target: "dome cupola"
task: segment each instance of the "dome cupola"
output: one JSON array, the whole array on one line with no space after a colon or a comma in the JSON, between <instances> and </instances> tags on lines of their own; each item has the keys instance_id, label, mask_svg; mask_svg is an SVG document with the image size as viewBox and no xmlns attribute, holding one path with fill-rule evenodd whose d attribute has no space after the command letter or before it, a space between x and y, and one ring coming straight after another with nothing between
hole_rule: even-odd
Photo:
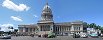
<instances>
[{"instance_id":1,"label":"dome cupola","mask_svg":"<svg viewBox=\"0 0 103 40\"><path fill-rule=\"evenodd\" d=\"M41 20L38 22L43 22L41 23L48 22L53 22L53 18L52 11L49 5L48 4L47 2L46 4L43 8L41 16Z\"/></svg>"},{"instance_id":2,"label":"dome cupola","mask_svg":"<svg viewBox=\"0 0 103 40\"><path fill-rule=\"evenodd\" d=\"M49 6L47 2L43 9L42 13L52 13L50 6Z\"/></svg>"}]
</instances>

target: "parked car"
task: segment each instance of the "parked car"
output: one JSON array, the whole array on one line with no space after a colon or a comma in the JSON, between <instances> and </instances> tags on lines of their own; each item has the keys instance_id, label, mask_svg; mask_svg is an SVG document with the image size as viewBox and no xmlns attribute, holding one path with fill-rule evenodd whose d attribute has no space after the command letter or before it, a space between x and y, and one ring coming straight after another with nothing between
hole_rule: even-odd
<instances>
[{"instance_id":1,"label":"parked car","mask_svg":"<svg viewBox=\"0 0 103 40\"><path fill-rule=\"evenodd\" d=\"M55 33L49 33L48 36L48 38L55 38L56 37Z\"/></svg>"},{"instance_id":2,"label":"parked car","mask_svg":"<svg viewBox=\"0 0 103 40\"><path fill-rule=\"evenodd\" d=\"M41 37L41 35L38 35L38 37Z\"/></svg>"},{"instance_id":3,"label":"parked car","mask_svg":"<svg viewBox=\"0 0 103 40\"><path fill-rule=\"evenodd\" d=\"M11 39L11 35L4 34L0 36L0 39Z\"/></svg>"},{"instance_id":4,"label":"parked car","mask_svg":"<svg viewBox=\"0 0 103 40\"><path fill-rule=\"evenodd\" d=\"M98 38L98 34L97 33L88 34L90 35L90 37L94 38Z\"/></svg>"},{"instance_id":5,"label":"parked car","mask_svg":"<svg viewBox=\"0 0 103 40\"><path fill-rule=\"evenodd\" d=\"M48 38L48 34L43 34L42 37L47 38Z\"/></svg>"},{"instance_id":6,"label":"parked car","mask_svg":"<svg viewBox=\"0 0 103 40\"><path fill-rule=\"evenodd\" d=\"M81 33L80 36L82 38L87 38L89 36L85 33Z\"/></svg>"},{"instance_id":7,"label":"parked car","mask_svg":"<svg viewBox=\"0 0 103 40\"><path fill-rule=\"evenodd\" d=\"M73 37L74 38L80 38L80 35L79 34L75 34L74 32Z\"/></svg>"},{"instance_id":8,"label":"parked car","mask_svg":"<svg viewBox=\"0 0 103 40\"><path fill-rule=\"evenodd\" d=\"M34 37L34 34L30 34L31 37Z\"/></svg>"}]
</instances>

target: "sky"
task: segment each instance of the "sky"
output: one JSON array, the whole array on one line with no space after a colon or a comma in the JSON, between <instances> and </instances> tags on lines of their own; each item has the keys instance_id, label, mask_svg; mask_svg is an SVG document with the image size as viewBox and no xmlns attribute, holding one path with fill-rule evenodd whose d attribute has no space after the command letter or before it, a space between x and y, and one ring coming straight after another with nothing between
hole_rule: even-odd
<instances>
[{"instance_id":1,"label":"sky","mask_svg":"<svg viewBox=\"0 0 103 40\"><path fill-rule=\"evenodd\" d=\"M49 6L51 7L54 20L54 22L69 22L77 20L79 20L89 23L97 23L95 24L103 26L103 17L102 19L103 15L103 0L48 0ZM43 7L45 6L46 2L46 0L0 0L0 28L1 26L2 30L6 30L8 26L13 26L14 28L18 28L18 25L21 24L36 24L38 20L40 20L41 15Z\"/></svg>"}]
</instances>

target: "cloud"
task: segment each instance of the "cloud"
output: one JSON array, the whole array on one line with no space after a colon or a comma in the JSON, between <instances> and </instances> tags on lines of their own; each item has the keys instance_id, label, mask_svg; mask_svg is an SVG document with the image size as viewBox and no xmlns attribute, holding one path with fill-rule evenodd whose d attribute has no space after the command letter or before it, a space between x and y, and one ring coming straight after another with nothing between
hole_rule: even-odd
<instances>
[{"instance_id":1,"label":"cloud","mask_svg":"<svg viewBox=\"0 0 103 40\"><path fill-rule=\"evenodd\" d=\"M2 6L7 8L10 9L14 10L15 11L27 11L31 8L25 5L26 4L21 4L17 5L10 0L4 0L4 3L3 1Z\"/></svg>"},{"instance_id":2,"label":"cloud","mask_svg":"<svg viewBox=\"0 0 103 40\"><path fill-rule=\"evenodd\" d=\"M6 27L15 26L13 24L0 24L1 27Z\"/></svg>"},{"instance_id":3,"label":"cloud","mask_svg":"<svg viewBox=\"0 0 103 40\"><path fill-rule=\"evenodd\" d=\"M36 15L32 15L37 18L39 16Z\"/></svg>"},{"instance_id":4,"label":"cloud","mask_svg":"<svg viewBox=\"0 0 103 40\"><path fill-rule=\"evenodd\" d=\"M7 27L13 27L15 25L11 24L0 24L1 31L0 29L0 31L8 32L9 31L13 31Z\"/></svg>"},{"instance_id":5,"label":"cloud","mask_svg":"<svg viewBox=\"0 0 103 40\"><path fill-rule=\"evenodd\" d=\"M20 21L20 22L24 20L20 19L22 18L18 16L11 16L12 19L16 21Z\"/></svg>"}]
</instances>

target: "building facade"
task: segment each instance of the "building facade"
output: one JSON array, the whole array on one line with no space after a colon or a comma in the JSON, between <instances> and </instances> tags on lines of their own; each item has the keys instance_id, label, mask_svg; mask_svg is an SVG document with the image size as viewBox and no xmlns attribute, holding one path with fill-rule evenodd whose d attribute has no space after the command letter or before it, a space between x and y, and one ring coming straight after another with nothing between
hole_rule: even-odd
<instances>
[{"instance_id":1,"label":"building facade","mask_svg":"<svg viewBox=\"0 0 103 40\"><path fill-rule=\"evenodd\" d=\"M58 35L67 35L71 33L79 33L84 32L85 29L86 31L86 24L85 26L86 23L82 21L77 21L69 22L55 23L53 20L52 10L51 9L49 5L48 4L47 2L46 5L44 7L42 11L41 18L38 22L37 24L32 24L22 25L18 25L19 33L28 34L34 33L37 34L41 35L45 34L49 34L47 33L52 32Z\"/></svg>"}]
</instances>

